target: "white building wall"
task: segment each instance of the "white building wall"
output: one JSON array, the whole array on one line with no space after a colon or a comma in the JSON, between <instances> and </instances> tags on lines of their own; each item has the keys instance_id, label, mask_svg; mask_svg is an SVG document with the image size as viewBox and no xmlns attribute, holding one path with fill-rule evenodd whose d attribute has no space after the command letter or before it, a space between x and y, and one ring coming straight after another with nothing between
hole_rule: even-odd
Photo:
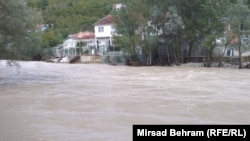
<instances>
[{"instance_id":1,"label":"white building wall","mask_svg":"<svg viewBox=\"0 0 250 141\"><path fill-rule=\"evenodd\" d=\"M99 45L108 46L110 42L110 45L112 45L112 40L114 31L115 31L112 25L97 25L99 26L95 26L95 37L96 43L98 40L99 44ZM99 27L103 27L103 32L101 32L99 31Z\"/></svg>"},{"instance_id":2,"label":"white building wall","mask_svg":"<svg viewBox=\"0 0 250 141\"><path fill-rule=\"evenodd\" d=\"M77 41L73 39L68 39L64 41L63 44L63 48L69 48L76 47Z\"/></svg>"},{"instance_id":3,"label":"white building wall","mask_svg":"<svg viewBox=\"0 0 250 141\"><path fill-rule=\"evenodd\" d=\"M113 9L117 11L121 9L123 7L125 7L125 5L121 3L118 3L113 5Z\"/></svg>"},{"instance_id":4,"label":"white building wall","mask_svg":"<svg viewBox=\"0 0 250 141\"><path fill-rule=\"evenodd\" d=\"M113 30L111 25L102 25L98 26L95 26L95 37L98 38L107 37L111 37L112 35L112 30ZM99 32L99 27L103 27L104 31L103 29L103 32Z\"/></svg>"}]
</instances>

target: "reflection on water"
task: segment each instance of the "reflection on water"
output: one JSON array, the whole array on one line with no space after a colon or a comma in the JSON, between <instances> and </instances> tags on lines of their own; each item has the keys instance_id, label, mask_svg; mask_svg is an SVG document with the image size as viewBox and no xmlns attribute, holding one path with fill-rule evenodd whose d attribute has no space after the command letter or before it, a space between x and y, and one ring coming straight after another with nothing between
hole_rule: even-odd
<instances>
[{"instance_id":1,"label":"reflection on water","mask_svg":"<svg viewBox=\"0 0 250 141\"><path fill-rule=\"evenodd\" d=\"M40 62L20 62L21 66L20 72L17 75L15 67L6 67L1 60L0 65L0 140L9 141L24 141L28 140L55 141L80 141L85 140L98 141L102 140L113 141L127 141L132 140L132 124L204 124L226 124L230 123L235 124L250 124L250 98L249 93L250 87L250 74L249 70L226 69L191 67L138 67L112 66L100 64L56 64Z\"/></svg>"}]
</instances>

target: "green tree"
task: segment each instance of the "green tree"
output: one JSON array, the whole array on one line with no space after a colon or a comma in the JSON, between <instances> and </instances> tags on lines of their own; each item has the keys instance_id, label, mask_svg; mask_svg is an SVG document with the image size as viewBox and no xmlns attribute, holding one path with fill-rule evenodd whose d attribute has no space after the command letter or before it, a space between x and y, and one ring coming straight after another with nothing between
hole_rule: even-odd
<instances>
[{"instance_id":1,"label":"green tree","mask_svg":"<svg viewBox=\"0 0 250 141\"><path fill-rule=\"evenodd\" d=\"M139 34L142 36L140 45L143 52L146 56L146 60L145 65L149 66L152 65L153 57L152 59L153 55L156 45L157 47L158 42L158 38L156 35L155 29L153 25L150 24L151 18L151 14L149 8L150 10L150 6L151 8L150 1L143 0L145 1L141 2L139 0L139 4L140 3L137 8L138 8L137 14L138 13L140 13L140 26L137 32Z\"/></svg>"},{"instance_id":2,"label":"green tree","mask_svg":"<svg viewBox=\"0 0 250 141\"><path fill-rule=\"evenodd\" d=\"M36 3L37 7L43 10L45 10L48 5L49 7L49 3L48 0L41 0Z\"/></svg>"},{"instance_id":3,"label":"green tree","mask_svg":"<svg viewBox=\"0 0 250 141\"><path fill-rule=\"evenodd\" d=\"M201 34L204 36L205 40L203 43L204 48L205 46L206 52L206 58L204 64L205 67L211 67L212 59L215 47L217 46L216 41L217 38L222 36L225 29L225 25L222 20L222 18L225 14L225 11L229 5L229 3L228 3L223 0L207 0L209 1L204 1L203 8L203 13L202 11L203 17L202 15L203 27L205 27L201 30L202 32Z\"/></svg>"},{"instance_id":4,"label":"green tree","mask_svg":"<svg viewBox=\"0 0 250 141\"><path fill-rule=\"evenodd\" d=\"M116 12L113 14L115 23L115 25L117 36L115 36L114 41L117 47L123 48L125 50L132 56L129 58L130 62L138 62L138 54L136 50L138 46L141 42L141 25L145 23L145 18L142 12L142 7L138 6L143 3L143 0L132 0L127 3L126 4L126 8L121 9L120 11Z\"/></svg>"},{"instance_id":5,"label":"green tree","mask_svg":"<svg viewBox=\"0 0 250 141\"><path fill-rule=\"evenodd\" d=\"M238 0L231 8L228 13L230 18L229 24L230 24L232 32L235 36L236 37L236 41L235 42L239 52L239 68L242 68L242 58L241 56L243 52L242 47L242 37L244 29L250 25L250 19L249 21L250 15L250 11L248 7L242 0Z\"/></svg>"},{"instance_id":6,"label":"green tree","mask_svg":"<svg viewBox=\"0 0 250 141\"><path fill-rule=\"evenodd\" d=\"M184 25L184 38L188 45L188 51L186 55L187 56L184 61L185 63L191 61L191 54L192 54L195 43L196 43L202 39L201 32L204 27L203 19L204 18L202 14L204 11L202 10L204 10L202 6L204 2L204 0L178 0L178 9L177 9L179 14L182 18Z\"/></svg>"},{"instance_id":7,"label":"green tree","mask_svg":"<svg viewBox=\"0 0 250 141\"><path fill-rule=\"evenodd\" d=\"M63 37L57 34L53 31L47 31L43 33L42 34L42 48L48 48L53 47L58 44L61 43L62 38Z\"/></svg>"},{"instance_id":8,"label":"green tree","mask_svg":"<svg viewBox=\"0 0 250 141\"><path fill-rule=\"evenodd\" d=\"M26 47L33 48L33 49L39 47L40 39L35 37L33 33L34 33L33 30L36 24L37 23L41 21L41 19L38 13L29 7L28 7L24 1L16 0L1 0L0 3L0 51L1 49L0 58L9 59L19 59L26 58L26 56L33 56L32 52L27 54L26 49L28 48ZM36 43L38 44L28 44L32 42Z\"/></svg>"},{"instance_id":9,"label":"green tree","mask_svg":"<svg viewBox=\"0 0 250 141\"><path fill-rule=\"evenodd\" d=\"M156 36L158 36L160 42L163 42L165 45L165 47L158 47L158 53L160 64L163 64L163 59L164 61L167 56L167 61L169 65L174 62L170 60L174 60L175 64L179 65L180 61L180 47L181 39L182 41L181 35L183 28L184 25L182 19L178 13L177 9L179 5L178 1L170 1L172 0L165 1L159 0L155 2L151 9L151 19L153 26L155 30Z\"/></svg>"}]
</instances>

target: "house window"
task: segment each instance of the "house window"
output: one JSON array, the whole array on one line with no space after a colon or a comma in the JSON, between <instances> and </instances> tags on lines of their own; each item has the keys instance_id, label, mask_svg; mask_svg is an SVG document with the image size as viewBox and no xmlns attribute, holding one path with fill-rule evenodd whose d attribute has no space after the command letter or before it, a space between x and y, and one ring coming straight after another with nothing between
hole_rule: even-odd
<instances>
[{"instance_id":1,"label":"house window","mask_svg":"<svg viewBox=\"0 0 250 141\"><path fill-rule=\"evenodd\" d=\"M104 27L98 27L98 32L104 32Z\"/></svg>"}]
</instances>

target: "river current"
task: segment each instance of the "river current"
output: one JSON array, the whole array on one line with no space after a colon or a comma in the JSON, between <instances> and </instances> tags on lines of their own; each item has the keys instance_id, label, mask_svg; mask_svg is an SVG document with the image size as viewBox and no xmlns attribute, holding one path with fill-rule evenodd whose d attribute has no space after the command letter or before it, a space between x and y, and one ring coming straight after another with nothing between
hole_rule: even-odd
<instances>
[{"instance_id":1,"label":"river current","mask_svg":"<svg viewBox=\"0 0 250 141\"><path fill-rule=\"evenodd\" d=\"M209 68L184 66L178 67L140 67L114 66L102 64L63 64L40 62L19 62L21 67L17 70L16 67L7 67L4 60L0 62L0 141L101 141L132 141L132 124L250 124L250 71L227 68Z\"/></svg>"}]
</instances>

